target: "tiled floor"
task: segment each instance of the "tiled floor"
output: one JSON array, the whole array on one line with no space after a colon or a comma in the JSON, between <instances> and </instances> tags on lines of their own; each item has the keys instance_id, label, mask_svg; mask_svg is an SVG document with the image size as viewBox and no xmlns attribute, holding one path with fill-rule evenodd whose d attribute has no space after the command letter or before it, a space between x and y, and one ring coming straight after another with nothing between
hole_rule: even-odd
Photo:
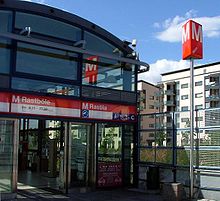
<instances>
[{"instance_id":1,"label":"tiled floor","mask_svg":"<svg viewBox=\"0 0 220 201\"><path fill-rule=\"evenodd\" d=\"M57 189L58 190L61 186L61 182L59 178L60 177L52 178L48 176L48 175L35 172L27 171L23 171L25 172L19 172L18 177L18 189L22 190L27 189L41 188L45 187L49 187L53 189Z\"/></svg>"}]
</instances>

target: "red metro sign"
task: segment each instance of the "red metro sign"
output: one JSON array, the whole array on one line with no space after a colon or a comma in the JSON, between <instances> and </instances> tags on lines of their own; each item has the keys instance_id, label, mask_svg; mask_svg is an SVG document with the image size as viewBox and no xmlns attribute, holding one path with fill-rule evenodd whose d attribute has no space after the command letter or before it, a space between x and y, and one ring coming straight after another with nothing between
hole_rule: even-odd
<instances>
[{"instance_id":1,"label":"red metro sign","mask_svg":"<svg viewBox=\"0 0 220 201\"><path fill-rule=\"evenodd\" d=\"M203 57L203 42L202 29L202 25L201 25L197 23L192 20L187 21L182 27L182 58L183 60L190 59L202 59Z\"/></svg>"}]
</instances>

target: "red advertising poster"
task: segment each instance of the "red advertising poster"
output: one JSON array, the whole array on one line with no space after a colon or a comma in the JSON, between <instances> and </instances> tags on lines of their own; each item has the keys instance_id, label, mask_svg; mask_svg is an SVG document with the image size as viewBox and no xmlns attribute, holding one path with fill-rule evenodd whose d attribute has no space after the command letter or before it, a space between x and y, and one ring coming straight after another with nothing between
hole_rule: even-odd
<instances>
[{"instance_id":1,"label":"red advertising poster","mask_svg":"<svg viewBox=\"0 0 220 201\"><path fill-rule=\"evenodd\" d=\"M98 66L97 64L87 63L85 65L85 79L89 82L87 83L94 84L97 82L98 70ZM89 57L85 60L88 60L96 62L98 61L98 57L96 56L93 56Z\"/></svg>"},{"instance_id":2,"label":"red advertising poster","mask_svg":"<svg viewBox=\"0 0 220 201\"><path fill-rule=\"evenodd\" d=\"M98 181L97 183L98 187L112 187L121 186L122 184L122 163L120 162L103 162L98 164Z\"/></svg>"},{"instance_id":3,"label":"red advertising poster","mask_svg":"<svg viewBox=\"0 0 220 201\"><path fill-rule=\"evenodd\" d=\"M202 25L199 24L191 20L190 20L184 24L182 28L182 59L184 60L192 58L195 59L202 59L203 57L203 42L202 29Z\"/></svg>"}]
</instances>

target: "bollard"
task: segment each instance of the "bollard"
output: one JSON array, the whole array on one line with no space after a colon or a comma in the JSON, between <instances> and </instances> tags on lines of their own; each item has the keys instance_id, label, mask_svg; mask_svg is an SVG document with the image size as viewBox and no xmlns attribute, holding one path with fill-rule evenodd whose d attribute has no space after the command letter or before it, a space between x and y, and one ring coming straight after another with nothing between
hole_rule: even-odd
<instances>
[{"instance_id":1,"label":"bollard","mask_svg":"<svg viewBox=\"0 0 220 201\"><path fill-rule=\"evenodd\" d=\"M163 200L166 201L182 201L182 197L183 187L181 183L164 183L163 185L162 192Z\"/></svg>"}]
</instances>

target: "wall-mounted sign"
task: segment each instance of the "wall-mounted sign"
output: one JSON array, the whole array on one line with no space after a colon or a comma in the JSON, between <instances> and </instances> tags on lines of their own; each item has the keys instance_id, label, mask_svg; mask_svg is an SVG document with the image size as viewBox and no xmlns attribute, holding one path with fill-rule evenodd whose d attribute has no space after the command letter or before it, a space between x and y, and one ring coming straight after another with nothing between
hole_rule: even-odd
<instances>
[{"instance_id":1,"label":"wall-mounted sign","mask_svg":"<svg viewBox=\"0 0 220 201\"><path fill-rule=\"evenodd\" d=\"M132 106L128 106L122 105L112 104L95 102L91 102L83 101L82 104L82 118L95 119L111 120L122 121L136 121L136 107Z\"/></svg>"},{"instance_id":2,"label":"wall-mounted sign","mask_svg":"<svg viewBox=\"0 0 220 201\"><path fill-rule=\"evenodd\" d=\"M98 182L97 180L98 187L110 187L121 186L122 184L122 163L120 162L103 162L98 164Z\"/></svg>"},{"instance_id":3,"label":"wall-mounted sign","mask_svg":"<svg viewBox=\"0 0 220 201\"><path fill-rule=\"evenodd\" d=\"M93 84L95 84L97 81L98 71L98 67L97 63L86 63L85 66L85 79L86 79L88 83ZM96 62L98 62L98 56L92 56L90 57L89 57L85 60Z\"/></svg>"},{"instance_id":4,"label":"wall-mounted sign","mask_svg":"<svg viewBox=\"0 0 220 201\"><path fill-rule=\"evenodd\" d=\"M203 57L203 42L202 29L202 25L199 24L193 21L194 20L190 20L184 24L182 28L182 58L183 60L190 59L202 59Z\"/></svg>"},{"instance_id":5,"label":"wall-mounted sign","mask_svg":"<svg viewBox=\"0 0 220 201\"><path fill-rule=\"evenodd\" d=\"M40 96L25 94L12 93L4 92L0 92L0 112L8 113L12 113L30 115L44 115L48 116L59 117L91 119L107 120L118 121L125 121L136 122L136 117L137 111L135 106L131 106L115 104L110 104L98 102L89 102L85 101L75 100L53 97L44 96Z\"/></svg>"}]
</instances>

